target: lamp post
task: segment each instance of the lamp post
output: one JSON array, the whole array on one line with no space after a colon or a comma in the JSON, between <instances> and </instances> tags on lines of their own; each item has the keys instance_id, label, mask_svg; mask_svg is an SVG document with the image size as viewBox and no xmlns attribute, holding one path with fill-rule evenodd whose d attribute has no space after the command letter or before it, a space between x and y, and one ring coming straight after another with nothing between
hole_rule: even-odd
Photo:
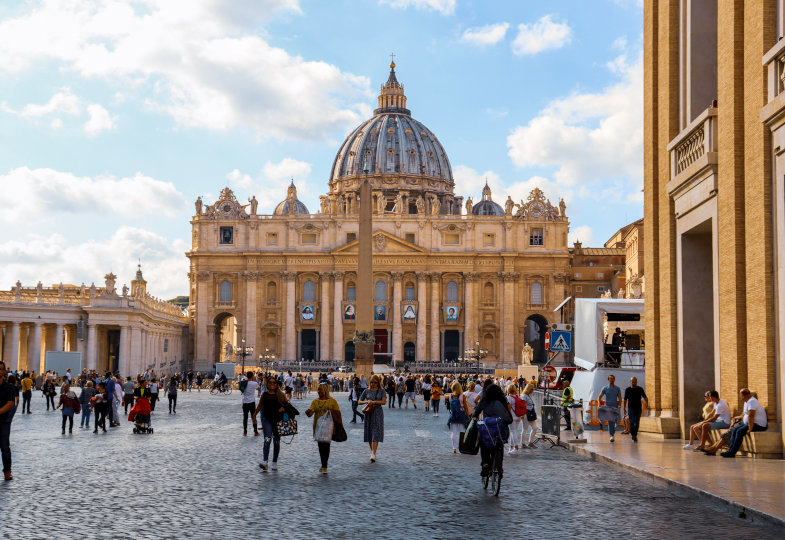
<instances>
[{"instance_id":1,"label":"lamp post","mask_svg":"<svg viewBox=\"0 0 785 540\"><path fill-rule=\"evenodd\" d=\"M264 365L264 372L268 374L270 365L274 362L276 358L275 354L270 352L269 348L265 348L265 353L259 355L260 365Z\"/></svg>"},{"instance_id":2,"label":"lamp post","mask_svg":"<svg viewBox=\"0 0 785 540\"><path fill-rule=\"evenodd\" d=\"M475 375L479 376L480 360L486 358L489 350L481 349L479 341L476 341L475 348L469 348L464 351L464 360L472 359L472 363L476 362L476 366Z\"/></svg>"},{"instance_id":3,"label":"lamp post","mask_svg":"<svg viewBox=\"0 0 785 540\"><path fill-rule=\"evenodd\" d=\"M244 338L241 341L241 346L236 346L234 350L237 356L241 356L242 360L242 373L245 374L245 358L253 354L254 350L253 346L246 346L246 342Z\"/></svg>"}]
</instances>

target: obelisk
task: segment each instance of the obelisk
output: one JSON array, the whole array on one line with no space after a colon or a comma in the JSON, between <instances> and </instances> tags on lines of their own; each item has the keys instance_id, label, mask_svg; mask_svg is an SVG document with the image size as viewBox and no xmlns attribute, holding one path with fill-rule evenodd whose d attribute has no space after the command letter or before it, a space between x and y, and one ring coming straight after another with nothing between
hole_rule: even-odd
<instances>
[{"instance_id":1,"label":"obelisk","mask_svg":"<svg viewBox=\"0 0 785 540\"><path fill-rule=\"evenodd\" d=\"M372 241L372 217L373 203L370 183L365 179L360 187L359 194L359 240L357 260L358 264L357 276L355 334L355 369L359 377L364 376L368 377L372 374L374 361L373 353L374 343L373 312L373 264Z\"/></svg>"}]
</instances>

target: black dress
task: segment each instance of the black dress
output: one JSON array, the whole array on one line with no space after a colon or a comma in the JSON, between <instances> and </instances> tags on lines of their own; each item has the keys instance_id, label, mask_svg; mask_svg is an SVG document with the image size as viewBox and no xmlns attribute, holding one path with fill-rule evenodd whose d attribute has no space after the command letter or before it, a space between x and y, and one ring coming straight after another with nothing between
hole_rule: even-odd
<instances>
[{"instance_id":1,"label":"black dress","mask_svg":"<svg viewBox=\"0 0 785 540\"><path fill-rule=\"evenodd\" d=\"M364 425L364 442L383 442L384 434L384 419L383 406L376 404L374 407L373 412L365 414ZM360 401L381 401L386 397L384 389L371 390L367 388L360 397Z\"/></svg>"}]
</instances>

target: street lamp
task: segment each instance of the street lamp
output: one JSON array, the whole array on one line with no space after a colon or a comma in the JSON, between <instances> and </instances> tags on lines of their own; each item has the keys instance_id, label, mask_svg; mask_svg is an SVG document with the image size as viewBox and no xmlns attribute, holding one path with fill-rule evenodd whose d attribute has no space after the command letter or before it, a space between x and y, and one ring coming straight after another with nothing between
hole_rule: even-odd
<instances>
[{"instance_id":1,"label":"street lamp","mask_svg":"<svg viewBox=\"0 0 785 540\"><path fill-rule=\"evenodd\" d=\"M486 358L488 351L480 348L480 342L476 340L476 348L469 348L464 351L464 360L468 360L470 359L474 362L476 362L476 370L475 374L479 376L480 360Z\"/></svg>"},{"instance_id":2,"label":"street lamp","mask_svg":"<svg viewBox=\"0 0 785 540\"><path fill-rule=\"evenodd\" d=\"M265 373L269 372L270 365L274 362L276 357L274 353L271 353L269 349L265 347L265 353L259 355L260 365L264 365L264 371Z\"/></svg>"},{"instance_id":3,"label":"street lamp","mask_svg":"<svg viewBox=\"0 0 785 540\"><path fill-rule=\"evenodd\" d=\"M241 356L242 360L242 373L245 374L245 360L246 356L249 356L253 354L254 350L253 346L246 346L246 342L244 338L241 341L242 346L235 346L234 351L237 356Z\"/></svg>"}]
</instances>

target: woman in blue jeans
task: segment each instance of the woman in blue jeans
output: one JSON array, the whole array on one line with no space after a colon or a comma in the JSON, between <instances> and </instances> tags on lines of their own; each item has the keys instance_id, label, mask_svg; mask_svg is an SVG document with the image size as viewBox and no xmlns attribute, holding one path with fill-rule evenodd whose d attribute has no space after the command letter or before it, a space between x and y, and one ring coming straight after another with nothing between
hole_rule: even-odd
<instances>
[{"instance_id":1,"label":"woman in blue jeans","mask_svg":"<svg viewBox=\"0 0 785 540\"><path fill-rule=\"evenodd\" d=\"M258 465L264 472L268 472L268 460L271 441L273 445L273 458L271 470L277 470L277 464L280 448L280 437L275 427L285 411L284 405L287 403L286 397L279 387L279 382L276 377L271 376L267 378L266 387L266 391L262 394L258 405L256 409L256 414L260 414L264 436L263 462Z\"/></svg>"}]
</instances>

